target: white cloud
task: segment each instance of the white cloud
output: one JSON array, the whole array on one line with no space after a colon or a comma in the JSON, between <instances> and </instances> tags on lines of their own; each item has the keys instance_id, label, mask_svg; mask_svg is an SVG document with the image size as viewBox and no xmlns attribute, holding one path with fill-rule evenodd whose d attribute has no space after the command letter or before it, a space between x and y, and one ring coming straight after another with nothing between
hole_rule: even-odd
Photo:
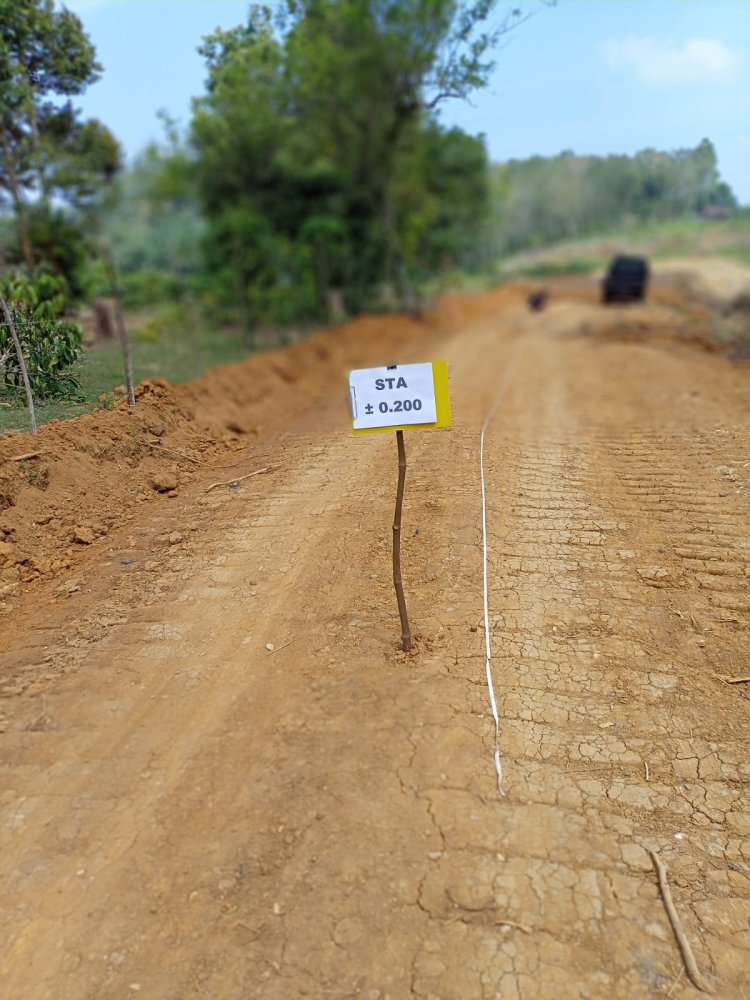
<instances>
[{"instance_id":1,"label":"white cloud","mask_svg":"<svg viewBox=\"0 0 750 1000\"><path fill-rule=\"evenodd\" d=\"M604 54L612 69L632 69L640 81L648 83L667 84L690 82L723 83L735 81L739 76L742 64L739 56L720 41L708 38L691 38L681 44L650 38L629 37L621 40L610 40L605 43Z\"/></svg>"}]
</instances>

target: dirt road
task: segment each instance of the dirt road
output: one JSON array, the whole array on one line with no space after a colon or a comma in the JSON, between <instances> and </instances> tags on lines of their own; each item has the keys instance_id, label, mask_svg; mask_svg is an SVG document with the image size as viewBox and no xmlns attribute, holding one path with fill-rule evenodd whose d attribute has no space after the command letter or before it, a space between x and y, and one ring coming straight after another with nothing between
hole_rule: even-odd
<instances>
[{"instance_id":1,"label":"dirt road","mask_svg":"<svg viewBox=\"0 0 750 1000\"><path fill-rule=\"evenodd\" d=\"M1 784L0 996L8 1000L364 998L368 1000L549 1000L693 996L647 852L658 851L697 963L719 998L750 998L750 764L747 749L750 684L726 682L748 674L750 606L750 372L714 355L650 334L666 322L657 308L606 311L594 303L558 300L540 316L506 303L482 319L413 342L391 362L445 358L451 366L455 429L409 435L403 554L406 591L418 648L410 657L397 651L398 623L390 579L390 526L397 468L391 435L354 439L346 431L340 393L299 406L279 432L254 439L231 472L205 464L190 487L152 505L89 552L69 599L46 605L60 581L42 584L17 606L3 637ZM489 608L506 795L498 795L492 760L494 733L484 672L479 451L481 423L497 402L485 442L490 564ZM270 466L271 472L206 492L209 484Z\"/></svg>"}]
</instances>

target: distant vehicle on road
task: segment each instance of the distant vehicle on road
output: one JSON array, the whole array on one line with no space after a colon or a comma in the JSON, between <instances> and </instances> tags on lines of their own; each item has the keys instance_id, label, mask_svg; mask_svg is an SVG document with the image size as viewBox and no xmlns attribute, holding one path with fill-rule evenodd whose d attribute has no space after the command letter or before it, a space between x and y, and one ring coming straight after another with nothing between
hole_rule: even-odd
<instances>
[{"instance_id":1,"label":"distant vehicle on road","mask_svg":"<svg viewBox=\"0 0 750 1000\"><path fill-rule=\"evenodd\" d=\"M645 298L649 276L649 268L648 263L644 258L631 256L618 256L612 260L603 283L602 300L605 303L641 301Z\"/></svg>"}]
</instances>

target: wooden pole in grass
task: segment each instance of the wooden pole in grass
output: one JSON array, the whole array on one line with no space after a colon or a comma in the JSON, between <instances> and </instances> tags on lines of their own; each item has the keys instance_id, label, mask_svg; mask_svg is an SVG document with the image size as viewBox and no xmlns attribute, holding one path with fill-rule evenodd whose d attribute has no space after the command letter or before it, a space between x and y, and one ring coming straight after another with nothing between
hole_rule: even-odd
<instances>
[{"instance_id":1,"label":"wooden pole in grass","mask_svg":"<svg viewBox=\"0 0 750 1000\"><path fill-rule=\"evenodd\" d=\"M399 470L396 503L393 527L393 576L402 631L402 647L405 653L411 650L411 636L402 582L400 552L402 510L406 471L406 461L403 431L397 429L396 434L398 454L398 464Z\"/></svg>"},{"instance_id":2,"label":"wooden pole in grass","mask_svg":"<svg viewBox=\"0 0 750 1000\"><path fill-rule=\"evenodd\" d=\"M118 273L111 247L107 244L102 247L108 273L111 293L114 303L115 323L123 354L128 404L134 408L136 403L134 392L132 351L132 346L125 322L122 291L119 284Z\"/></svg>"},{"instance_id":3,"label":"wooden pole in grass","mask_svg":"<svg viewBox=\"0 0 750 1000\"><path fill-rule=\"evenodd\" d=\"M0 295L0 305L10 332L11 338L16 352L26 396L32 434L37 434L37 426L34 401L25 358L15 324L12 311L4 296Z\"/></svg>"}]
</instances>

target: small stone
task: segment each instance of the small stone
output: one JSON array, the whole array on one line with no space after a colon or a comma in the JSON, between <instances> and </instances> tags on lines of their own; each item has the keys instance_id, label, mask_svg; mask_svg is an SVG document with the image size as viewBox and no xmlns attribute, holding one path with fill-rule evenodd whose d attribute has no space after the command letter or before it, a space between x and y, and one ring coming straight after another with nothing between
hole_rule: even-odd
<instances>
[{"instance_id":1,"label":"small stone","mask_svg":"<svg viewBox=\"0 0 750 1000\"><path fill-rule=\"evenodd\" d=\"M265 644L265 648L270 652L272 652L276 649L274 644L269 642Z\"/></svg>"},{"instance_id":2,"label":"small stone","mask_svg":"<svg viewBox=\"0 0 750 1000\"><path fill-rule=\"evenodd\" d=\"M84 527L78 526L73 529L72 539L76 544L89 545L95 541L95 535L93 531L90 527Z\"/></svg>"},{"instance_id":3,"label":"small stone","mask_svg":"<svg viewBox=\"0 0 750 1000\"><path fill-rule=\"evenodd\" d=\"M170 545L175 545L180 543L184 540L184 536L179 532L176 531L169 534L168 541Z\"/></svg>"},{"instance_id":4,"label":"small stone","mask_svg":"<svg viewBox=\"0 0 750 1000\"><path fill-rule=\"evenodd\" d=\"M721 465L717 467L715 471L725 479L731 481L736 481L736 470L733 468L725 465Z\"/></svg>"}]
</instances>

